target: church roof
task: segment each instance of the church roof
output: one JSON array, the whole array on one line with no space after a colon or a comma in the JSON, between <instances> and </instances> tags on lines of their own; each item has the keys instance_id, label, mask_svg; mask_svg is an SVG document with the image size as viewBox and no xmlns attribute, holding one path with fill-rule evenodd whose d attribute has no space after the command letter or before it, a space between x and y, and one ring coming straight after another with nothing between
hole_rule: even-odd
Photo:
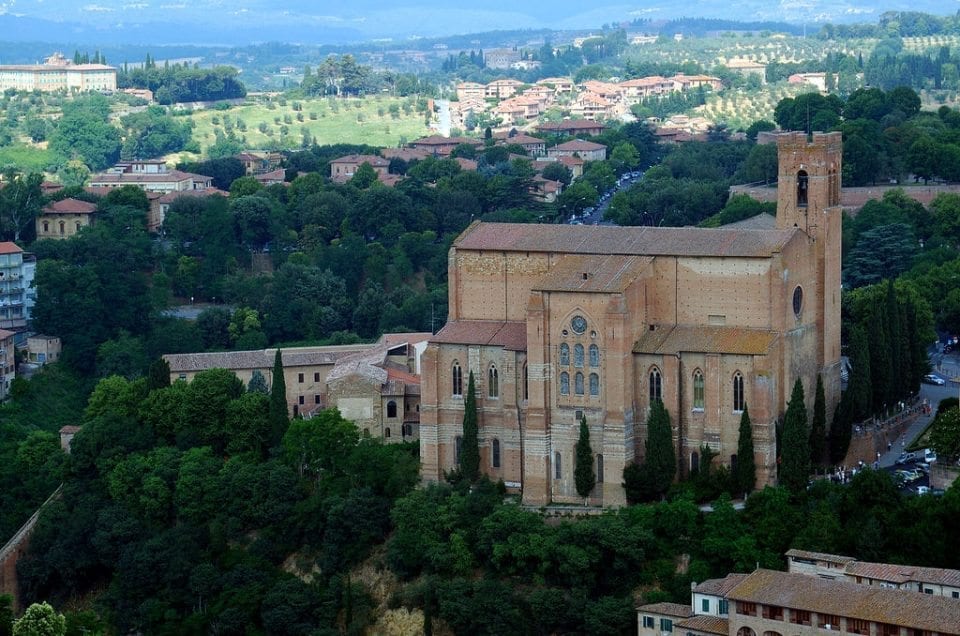
<instances>
[{"instance_id":1,"label":"church roof","mask_svg":"<svg viewBox=\"0 0 960 636\"><path fill-rule=\"evenodd\" d=\"M685 352L695 352L746 355L766 355L777 336L776 332L766 330L721 326L662 325L648 331L634 344L633 353L663 354L670 355Z\"/></svg>"},{"instance_id":2,"label":"church roof","mask_svg":"<svg viewBox=\"0 0 960 636\"><path fill-rule=\"evenodd\" d=\"M492 223L474 222L453 244L459 249L536 252L662 256L692 256L766 258L781 251L798 229L767 230L641 227L592 226Z\"/></svg>"},{"instance_id":3,"label":"church roof","mask_svg":"<svg viewBox=\"0 0 960 636\"><path fill-rule=\"evenodd\" d=\"M463 320L449 321L430 341L434 343L487 345L500 346L507 350L526 351L526 323L521 321Z\"/></svg>"},{"instance_id":4,"label":"church roof","mask_svg":"<svg viewBox=\"0 0 960 636\"><path fill-rule=\"evenodd\" d=\"M560 259L551 269L532 289L550 291L589 292L597 292L601 293L620 292L626 289L653 260L653 257L613 255L571 254Z\"/></svg>"},{"instance_id":5,"label":"church roof","mask_svg":"<svg viewBox=\"0 0 960 636\"><path fill-rule=\"evenodd\" d=\"M776 217L765 213L760 213L751 217L722 226L726 229L748 229L771 230L776 228Z\"/></svg>"}]
</instances>

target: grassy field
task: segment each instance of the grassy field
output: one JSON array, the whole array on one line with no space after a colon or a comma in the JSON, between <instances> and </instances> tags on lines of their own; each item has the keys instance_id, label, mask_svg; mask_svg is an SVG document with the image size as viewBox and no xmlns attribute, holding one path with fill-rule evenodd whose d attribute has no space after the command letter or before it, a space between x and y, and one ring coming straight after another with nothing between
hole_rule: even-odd
<instances>
[{"instance_id":1,"label":"grassy field","mask_svg":"<svg viewBox=\"0 0 960 636\"><path fill-rule=\"evenodd\" d=\"M226 134L231 131L239 138L246 139L244 146L252 149L275 148L298 148L307 132L318 144L353 143L395 148L403 139L410 140L429 134L423 111L418 113L414 98L394 98L385 95L361 99L338 99L322 98L299 100L269 99L224 110L204 110L189 115L195 124L193 137L204 150L215 142L217 130Z\"/></svg>"},{"instance_id":2,"label":"grassy field","mask_svg":"<svg viewBox=\"0 0 960 636\"><path fill-rule=\"evenodd\" d=\"M55 162L56 158L53 153L45 149L34 146L22 145L0 146L0 168L11 165L28 172L42 172L49 166Z\"/></svg>"}]
</instances>

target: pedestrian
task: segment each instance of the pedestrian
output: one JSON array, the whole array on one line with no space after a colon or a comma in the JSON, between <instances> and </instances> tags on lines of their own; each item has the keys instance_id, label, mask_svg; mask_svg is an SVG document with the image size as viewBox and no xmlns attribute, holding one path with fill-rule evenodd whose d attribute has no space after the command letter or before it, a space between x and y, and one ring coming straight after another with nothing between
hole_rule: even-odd
<instances>
[{"instance_id":1,"label":"pedestrian","mask_svg":"<svg viewBox=\"0 0 960 636\"><path fill-rule=\"evenodd\" d=\"M888 451L890 451L892 447L892 443L890 442L888 442L887 447Z\"/></svg>"}]
</instances>

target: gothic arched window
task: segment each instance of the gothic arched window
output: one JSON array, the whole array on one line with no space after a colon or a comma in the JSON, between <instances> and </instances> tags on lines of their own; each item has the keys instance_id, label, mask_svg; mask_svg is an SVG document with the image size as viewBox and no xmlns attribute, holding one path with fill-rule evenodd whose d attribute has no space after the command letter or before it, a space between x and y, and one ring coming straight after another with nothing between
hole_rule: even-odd
<instances>
[{"instance_id":1,"label":"gothic arched window","mask_svg":"<svg viewBox=\"0 0 960 636\"><path fill-rule=\"evenodd\" d=\"M693 408L696 410L704 410L704 375L699 369L694 372L693 379Z\"/></svg>"},{"instance_id":2,"label":"gothic arched window","mask_svg":"<svg viewBox=\"0 0 960 636\"><path fill-rule=\"evenodd\" d=\"M649 399L652 404L655 401L662 401L662 378L659 369L653 368L649 374Z\"/></svg>"},{"instance_id":3,"label":"gothic arched window","mask_svg":"<svg viewBox=\"0 0 960 636\"><path fill-rule=\"evenodd\" d=\"M488 396L491 398L499 398L499 389L498 372L495 365L491 365L488 374Z\"/></svg>"},{"instance_id":4,"label":"gothic arched window","mask_svg":"<svg viewBox=\"0 0 960 636\"><path fill-rule=\"evenodd\" d=\"M387 418L397 418L397 405L395 401L392 400L387 403Z\"/></svg>"},{"instance_id":5,"label":"gothic arched window","mask_svg":"<svg viewBox=\"0 0 960 636\"><path fill-rule=\"evenodd\" d=\"M733 410L736 412L743 412L745 403L744 384L744 379L741 373L739 372L734 374L733 381Z\"/></svg>"},{"instance_id":6,"label":"gothic arched window","mask_svg":"<svg viewBox=\"0 0 960 636\"><path fill-rule=\"evenodd\" d=\"M463 382L462 369L457 361L454 361L452 367L452 396L463 396Z\"/></svg>"},{"instance_id":7,"label":"gothic arched window","mask_svg":"<svg viewBox=\"0 0 960 636\"><path fill-rule=\"evenodd\" d=\"M582 372L577 372L575 376L575 393L580 396L584 395L584 376Z\"/></svg>"},{"instance_id":8,"label":"gothic arched window","mask_svg":"<svg viewBox=\"0 0 960 636\"><path fill-rule=\"evenodd\" d=\"M574 347L574 366L581 369L584 365L584 347L580 344L576 344Z\"/></svg>"},{"instance_id":9,"label":"gothic arched window","mask_svg":"<svg viewBox=\"0 0 960 636\"><path fill-rule=\"evenodd\" d=\"M569 373L563 371L560 375L560 391L561 395L569 395L570 391L570 382Z\"/></svg>"},{"instance_id":10,"label":"gothic arched window","mask_svg":"<svg viewBox=\"0 0 960 636\"><path fill-rule=\"evenodd\" d=\"M591 373L589 376L589 391L591 396L599 396L599 375L595 373Z\"/></svg>"},{"instance_id":11,"label":"gothic arched window","mask_svg":"<svg viewBox=\"0 0 960 636\"><path fill-rule=\"evenodd\" d=\"M492 466L495 468L499 468L501 463L500 454L500 443L498 439L494 438L492 442Z\"/></svg>"},{"instance_id":12,"label":"gothic arched window","mask_svg":"<svg viewBox=\"0 0 960 636\"><path fill-rule=\"evenodd\" d=\"M570 352L569 345L565 343L562 343L559 348L559 364L562 366L568 366L570 363Z\"/></svg>"},{"instance_id":13,"label":"gothic arched window","mask_svg":"<svg viewBox=\"0 0 960 636\"><path fill-rule=\"evenodd\" d=\"M591 344L589 348L589 365L594 368L599 367L599 361L600 357L599 352L599 347L595 344Z\"/></svg>"},{"instance_id":14,"label":"gothic arched window","mask_svg":"<svg viewBox=\"0 0 960 636\"><path fill-rule=\"evenodd\" d=\"M797 175L797 207L806 207L808 203L808 173L804 170L800 170Z\"/></svg>"}]
</instances>

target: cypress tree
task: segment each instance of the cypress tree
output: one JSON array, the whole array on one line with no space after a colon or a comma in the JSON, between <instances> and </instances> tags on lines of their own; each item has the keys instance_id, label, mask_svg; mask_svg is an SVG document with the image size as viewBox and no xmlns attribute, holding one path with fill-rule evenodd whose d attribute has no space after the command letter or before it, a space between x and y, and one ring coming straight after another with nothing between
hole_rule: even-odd
<instances>
[{"instance_id":1,"label":"cypress tree","mask_svg":"<svg viewBox=\"0 0 960 636\"><path fill-rule=\"evenodd\" d=\"M903 385L902 370L902 357L903 347L901 341L900 312L892 279L887 279L886 294L885 298L884 315L888 330L890 357L890 371L889 390L886 402L889 406L896 401L900 393L900 389Z\"/></svg>"},{"instance_id":2,"label":"cypress tree","mask_svg":"<svg viewBox=\"0 0 960 636\"><path fill-rule=\"evenodd\" d=\"M848 422L858 421L866 418L870 412L872 396L871 382L872 378L870 350L865 328L858 324L851 329L850 338L849 358L851 366L847 389L843 399L848 402L846 410L846 418Z\"/></svg>"},{"instance_id":3,"label":"cypress tree","mask_svg":"<svg viewBox=\"0 0 960 636\"><path fill-rule=\"evenodd\" d=\"M661 400L653 400L647 422L648 430L648 437L646 441L646 455L644 464L651 487L655 494L662 496L669 488L675 476L676 470L676 456L673 444L670 417Z\"/></svg>"},{"instance_id":4,"label":"cypress tree","mask_svg":"<svg viewBox=\"0 0 960 636\"><path fill-rule=\"evenodd\" d=\"M801 379L797 378L788 404L783 426L780 473L780 483L794 493L799 493L805 490L808 481L810 453L808 438L807 421L807 415L804 399L804 391Z\"/></svg>"},{"instance_id":5,"label":"cypress tree","mask_svg":"<svg viewBox=\"0 0 960 636\"><path fill-rule=\"evenodd\" d=\"M247 386L247 392L252 393L261 393L268 396L270 393L265 379L263 375L259 370L255 369L251 374L251 378Z\"/></svg>"},{"instance_id":6,"label":"cypress tree","mask_svg":"<svg viewBox=\"0 0 960 636\"><path fill-rule=\"evenodd\" d=\"M166 360L159 358L149 365L148 371L147 386L148 390L153 390L170 386L170 367Z\"/></svg>"},{"instance_id":7,"label":"cypress tree","mask_svg":"<svg viewBox=\"0 0 960 636\"><path fill-rule=\"evenodd\" d=\"M818 466L823 462L826 446L826 410L825 395L822 378L818 373L815 397L813 418L809 436L810 459L813 466Z\"/></svg>"},{"instance_id":8,"label":"cypress tree","mask_svg":"<svg viewBox=\"0 0 960 636\"><path fill-rule=\"evenodd\" d=\"M868 346L871 376L870 386L872 391L872 398L871 403L873 412L878 413L889 403L891 391L891 361L889 333L884 311L882 307L875 307L871 313L869 324L865 327L871 336L868 340Z\"/></svg>"},{"instance_id":9,"label":"cypress tree","mask_svg":"<svg viewBox=\"0 0 960 636\"><path fill-rule=\"evenodd\" d=\"M596 484L597 477L593 465L593 457L589 432L585 416L581 416L579 438L576 445L575 454L575 483L578 494L586 500Z\"/></svg>"},{"instance_id":10,"label":"cypress tree","mask_svg":"<svg viewBox=\"0 0 960 636\"><path fill-rule=\"evenodd\" d=\"M737 461L734 470L733 479L736 490L745 496L754 490L756 479L756 471L754 449L752 434L752 425L748 411L748 407L745 403L740 421L737 454Z\"/></svg>"},{"instance_id":11,"label":"cypress tree","mask_svg":"<svg viewBox=\"0 0 960 636\"><path fill-rule=\"evenodd\" d=\"M850 417L850 411L849 400L845 394L836 407L830 429L829 437L830 439L830 462L833 464L838 464L842 462L846 455L850 442L852 431L852 421Z\"/></svg>"},{"instance_id":12,"label":"cypress tree","mask_svg":"<svg viewBox=\"0 0 960 636\"><path fill-rule=\"evenodd\" d=\"M277 347L272 374L272 382L269 406L269 417L271 425L271 441L274 446L278 445L286 432L289 422L281 349Z\"/></svg>"},{"instance_id":13,"label":"cypress tree","mask_svg":"<svg viewBox=\"0 0 960 636\"><path fill-rule=\"evenodd\" d=\"M479 467L480 459L479 454L477 408L476 404L474 375L472 370L469 375L467 395L465 397L465 407L463 421L463 430L460 457L460 469L463 477L473 484L479 477Z\"/></svg>"}]
</instances>

